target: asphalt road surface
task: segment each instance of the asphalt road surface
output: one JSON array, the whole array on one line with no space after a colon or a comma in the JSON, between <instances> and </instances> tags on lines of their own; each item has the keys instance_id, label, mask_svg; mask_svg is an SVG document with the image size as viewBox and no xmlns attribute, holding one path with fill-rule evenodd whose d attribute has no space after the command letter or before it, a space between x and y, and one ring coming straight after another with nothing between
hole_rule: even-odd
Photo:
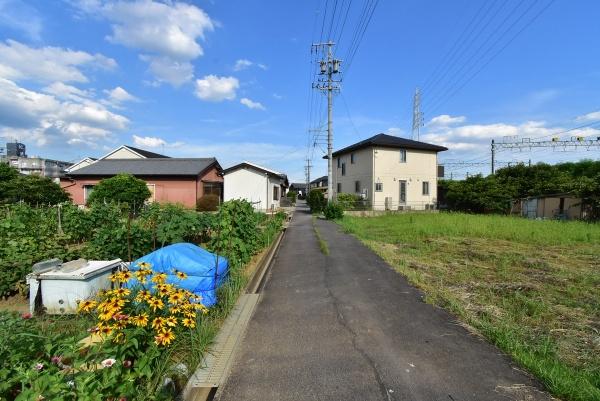
<instances>
[{"instance_id":1,"label":"asphalt road surface","mask_svg":"<svg viewBox=\"0 0 600 401\"><path fill-rule=\"evenodd\" d=\"M534 401L551 399L534 379L520 370L496 348L466 330L448 312L422 302L422 295L380 258L353 237L341 232L335 223L317 220L317 228L331 249L328 257L321 252L313 228L312 218L305 208L298 208L274 261L260 302L250 324L227 382L218 391L215 399L222 401L347 400L474 401L503 400Z\"/></svg>"}]
</instances>

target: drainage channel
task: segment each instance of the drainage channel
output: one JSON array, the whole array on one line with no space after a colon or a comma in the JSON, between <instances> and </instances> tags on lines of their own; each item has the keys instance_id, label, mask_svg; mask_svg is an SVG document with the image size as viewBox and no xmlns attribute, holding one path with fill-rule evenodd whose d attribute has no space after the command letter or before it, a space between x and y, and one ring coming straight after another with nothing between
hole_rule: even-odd
<instances>
[{"instance_id":1,"label":"drainage channel","mask_svg":"<svg viewBox=\"0 0 600 401\"><path fill-rule=\"evenodd\" d=\"M260 297L260 293L263 289L270 266L278 251L281 242L285 233L285 228L273 243L264 257L259 264L248 285L244 294L240 295L232 311L225 321L216 337L211 349L203 359L196 371L190 378L183 392L182 397L184 401L209 401L213 399L219 386L224 384L235 357L235 353L242 339Z\"/></svg>"}]
</instances>

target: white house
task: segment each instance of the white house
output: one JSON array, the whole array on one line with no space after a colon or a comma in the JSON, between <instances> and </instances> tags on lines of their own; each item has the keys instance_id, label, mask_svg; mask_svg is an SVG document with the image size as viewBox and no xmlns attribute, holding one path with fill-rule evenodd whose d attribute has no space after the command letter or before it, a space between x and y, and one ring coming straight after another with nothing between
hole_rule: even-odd
<instances>
[{"instance_id":1,"label":"white house","mask_svg":"<svg viewBox=\"0 0 600 401\"><path fill-rule=\"evenodd\" d=\"M248 162L243 162L228 168L223 171L224 185L224 201L236 199L245 199L252 203L255 209L260 210L268 210L280 207L281 196L285 195L285 191L288 186L287 178L285 175L273 170Z\"/></svg>"},{"instance_id":2,"label":"white house","mask_svg":"<svg viewBox=\"0 0 600 401\"><path fill-rule=\"evenodd\" d=\"M384 134L379 134L372 137L332 153L333 165L333 185L334 197L341 193L349 193L358 195L367 200L374 210L425 210L435 208L437 204L437 188L438 170L437 153L448 149L444 147Z\"/></svg>"}]
</instances>

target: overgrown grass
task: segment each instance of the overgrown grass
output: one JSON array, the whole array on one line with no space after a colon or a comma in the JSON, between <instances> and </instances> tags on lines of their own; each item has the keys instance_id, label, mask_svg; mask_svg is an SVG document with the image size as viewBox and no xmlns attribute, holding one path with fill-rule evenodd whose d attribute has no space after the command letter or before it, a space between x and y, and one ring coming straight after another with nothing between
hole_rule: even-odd
<instances>
[{"instance_id":1,"label":"overgrown grass","mask_svg":"<svg viewBox=\"0 0 600 401\"><path fill-rule=\"evenodd\" d=\"M600 400L600 225L578 222L534 221L511 217L458 214L403 214L368 218L347 217L338 222L348 231L354 234L426 293L428 301L446 308L510 355L520 364L538 377L553 394L567 400Z\"/></svg>"},{"instance_id":2,"label":"overgrown grass","mask_svg":"<svg viewBox=\"0 0 600 401\"><path fill-rule=\"evenodd\" d=\"M329 248L327 243L322 237L316 226L316 216L313 216L313 220L312 221L313 225L313 229L315 233L317 239L319 243L319 247L321 251L324 255L329 255Z\"/></svg>"}]
</instances>

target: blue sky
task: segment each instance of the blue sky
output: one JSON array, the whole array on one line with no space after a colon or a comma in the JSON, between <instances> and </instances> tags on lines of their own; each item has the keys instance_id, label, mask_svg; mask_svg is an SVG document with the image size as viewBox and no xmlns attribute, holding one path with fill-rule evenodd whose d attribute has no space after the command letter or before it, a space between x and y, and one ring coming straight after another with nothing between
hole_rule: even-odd
<instances>
[{"instance_id":1,"label":"blue sky","mask_svg":"<svg viewBox=\"0 0 600 401\"><path fill-rule=\"evenodd\" d=\"M296 1L186 1L46 0L30 1L0 0L0 141L17 139L27 144L29 154L74 161L86 156L99 156L123 143L175 156L196 157L216 156L224 167L246 159L287 173L294 180L303 181L303 166L307 151L307 129L322 124L323 101L315 94L311 117L308 109L311 77L311 42L327 36L334 5L338 3L333 33L342 31L336 53L343 60L367 2L354 0ZM334 103L335 149L381 132L410 137L411 99L416 86L423 88L424 125L420 139L450 147L439 159L488 161L490 140L508 136L539 138L599 120L599 124L566 133L563 137L600 135L600 59L598 50L600 3L591 0L425 1L379 1ZM598 157L598 152L565 152L547 151L501 152L497 159L509 162L527 160L553 162ZM313 177L326 174L321 144L310 150L315 166ZM455 171L456 176L489 169L474 167Z\"/></svg>"}]
</instances>

